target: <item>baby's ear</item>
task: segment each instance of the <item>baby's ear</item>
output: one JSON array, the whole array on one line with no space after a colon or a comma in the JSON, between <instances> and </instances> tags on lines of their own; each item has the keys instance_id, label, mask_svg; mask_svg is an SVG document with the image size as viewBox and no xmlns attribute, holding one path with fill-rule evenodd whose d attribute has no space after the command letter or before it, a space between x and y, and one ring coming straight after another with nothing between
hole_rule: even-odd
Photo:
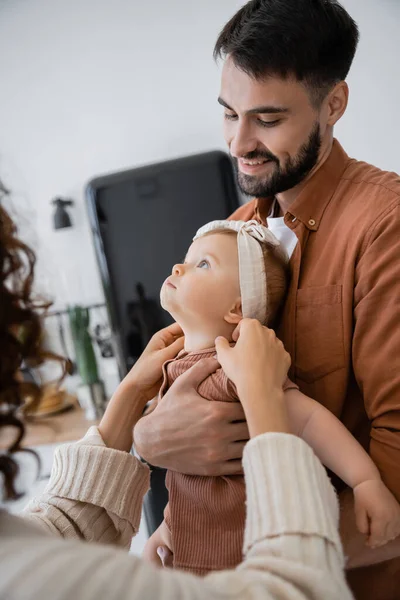
<instances>
[{"instance_id":1,"label":"baby's ear","mask_svg":"<svg viewBox=\"0 0 400 600\"><path fill-rule=\"evenodd\" d=\"M243 318L242 309L242 305L241 300L242 299L238 298L234 305L231 308L228 313L224 316L224 320L228 323L237 325Z\"/></svg>"}]
</instances>

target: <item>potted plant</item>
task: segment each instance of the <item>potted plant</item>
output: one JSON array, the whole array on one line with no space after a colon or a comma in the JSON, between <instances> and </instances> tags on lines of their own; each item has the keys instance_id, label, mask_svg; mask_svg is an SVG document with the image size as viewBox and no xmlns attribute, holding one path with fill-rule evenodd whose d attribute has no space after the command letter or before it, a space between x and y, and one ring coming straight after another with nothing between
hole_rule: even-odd
<instances>
[{"instance_id":1,"label":"potted plant","mask_svg":"<svg viewBox=\"0 0 400 600\"><path fill-rule=\"evenodd\" d=\"M77 368L82 382L77 391L78 400L85 413L87 419L91 420L95 420L101 417L104 412L106 402L105 397L104 386L98 375L97 362L88 328L90 323L90 314L88 308L77 305L68 308L69 321L75 352Z\"/></svg>"}]
</instances>

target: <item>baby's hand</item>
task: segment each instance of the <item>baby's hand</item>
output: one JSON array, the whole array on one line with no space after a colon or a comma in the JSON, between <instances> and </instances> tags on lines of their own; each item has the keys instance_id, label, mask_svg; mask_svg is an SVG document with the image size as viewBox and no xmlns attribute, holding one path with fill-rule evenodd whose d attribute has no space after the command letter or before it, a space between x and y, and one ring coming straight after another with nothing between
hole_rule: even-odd
<instances>
[{"instance_id":1,"label":"baby's hand","mask_svg":"<svg viewBox=\"0 0 400 600\"><path fill-rule=\"evenodd\" d=\"M362 482L353 489L355 502L355 514L357 526L360 532L367 535L367 544L370 548L381 546L392 540L400 535L400 506L392 494L380 479L373 479Z\"/></svg>"}]
</instances>

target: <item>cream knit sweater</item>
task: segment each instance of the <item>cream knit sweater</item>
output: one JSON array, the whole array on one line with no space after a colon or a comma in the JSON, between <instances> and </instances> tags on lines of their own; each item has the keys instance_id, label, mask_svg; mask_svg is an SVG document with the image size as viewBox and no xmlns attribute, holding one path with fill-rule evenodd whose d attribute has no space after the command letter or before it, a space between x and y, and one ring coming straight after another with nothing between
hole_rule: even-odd
<instances>
[{"instance_id":1,"label":"cream knit sweater","mask_svg":"<svg viewBox=\"0 0 400 600\"><path fill-rule=\"evenodd\" d=\"M143 497L149 486L149 469L131 455L106 448L96 428L91 428L82 441L60 447L57 451L50 481L42 497L36 499L26 508L24 518L13 517L0 511L0 598L10 600L182 600L272 599L287 600L346 600L352 597L346 585L343 570L344 560L337 529L338 519L337 498L322 466L306 443L293 435L272 433L259 436L247 443L243 460L247 492L247 518L244 546L244 561L236 570L215 573L200 580L192 575L166 569L156 569L118 548L128 548L139 524Z\"/></svg>"}]
</instances>

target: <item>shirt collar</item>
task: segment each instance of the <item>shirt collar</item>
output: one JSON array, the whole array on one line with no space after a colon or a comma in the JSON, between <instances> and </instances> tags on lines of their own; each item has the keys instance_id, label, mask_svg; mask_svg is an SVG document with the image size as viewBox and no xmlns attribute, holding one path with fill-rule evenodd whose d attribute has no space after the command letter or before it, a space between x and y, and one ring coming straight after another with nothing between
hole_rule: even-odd
<instances>
[{"instance_id":1,"label":"shirt collar","mask_svg":"<svg viewBox=\"0 0 400 600\"><path fill-rule=\"evenodd\" d=\"M345 152L339 142L335 139L329 156L325 162L316 172L307 183L303 189L290 207L287 214L291 220L298 219L309 229L313 231L317 230L321 221L323 214L335 191L342 175L351 160ZM264 223L271 210L273 198L258 198L255 202L255 210L256 218Z\"/></svg>"}]
</instances>

